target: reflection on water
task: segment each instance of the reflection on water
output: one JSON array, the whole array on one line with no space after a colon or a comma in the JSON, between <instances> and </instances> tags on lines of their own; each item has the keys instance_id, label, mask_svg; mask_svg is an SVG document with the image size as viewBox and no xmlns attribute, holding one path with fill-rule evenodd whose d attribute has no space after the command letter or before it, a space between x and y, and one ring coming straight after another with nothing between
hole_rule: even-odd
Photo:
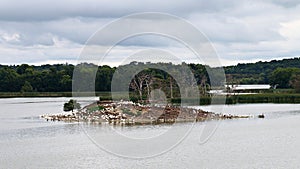
<instances>
[{"instance_id":1,"label":"reflection on water","mask_svg":"<svg viewBox=\"0 0 300 169\"><path fill-rule=\"evenodd\" d=\"M199 144L199 138L205 124L201 123L197 123L185 140L173 149L162 155L151 158L136 160L125 158L121 158L100 149L87 137L81 125L76 123L52 122L47 122L37 117L41 114L50 113L58 113L62 111L62 104L70 98L20 98L16 99L0 99L0 168L113 168L215 168L298 168L300 165L300 104L245 104L224 106L222 113L231 114L249 114L255 116L262 113L266 115L266 119L245 119L225 120L221 122L213 136L204 144ZM130 137L145 138L162 133L168 130L170 126L134 126L130 127L114 127L113 129ZM133 151L133 147L128 147L124 145L123 150L129 152ZM162 139L157 144L158 150L166 141ZM211 106L202 106L201 108L208 111L211 110ZM112 126L101 125L103 128ZM185 124L178 124L177 128ZM107 134L101 133L103 138ZM116 142L119 140L110 140ZM147 150L147 144L144 149Z\"/></svg>"}]
</instances>

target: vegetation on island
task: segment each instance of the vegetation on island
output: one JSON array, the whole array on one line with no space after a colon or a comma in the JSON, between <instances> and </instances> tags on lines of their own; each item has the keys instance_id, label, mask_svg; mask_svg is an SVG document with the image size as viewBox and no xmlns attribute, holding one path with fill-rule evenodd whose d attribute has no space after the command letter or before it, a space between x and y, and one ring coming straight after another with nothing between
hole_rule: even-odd
<instances>
[{"instance_id":1,"label":"vegetation on island","mask_svg":"<svg viewBox=\"0 0 300 169\"><path fill-rule=\"evenodd\" d=\"M63 110L67 112L70 111L74 112L72 111L76 110L79 110L81 107L80 103L79 103L75 100L72 99L68 101L69 102L64 103Z\"/></svg>"}]
</instances>

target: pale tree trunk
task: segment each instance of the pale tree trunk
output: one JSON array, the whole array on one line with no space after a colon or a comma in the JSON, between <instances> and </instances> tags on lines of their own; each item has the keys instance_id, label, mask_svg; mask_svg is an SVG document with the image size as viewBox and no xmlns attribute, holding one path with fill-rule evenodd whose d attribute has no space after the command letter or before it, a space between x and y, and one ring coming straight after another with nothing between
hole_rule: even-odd
<instances>
[{"instance_id":1,"label":"pale tree trunk","mask_svg":"<svg viewBox=\"0 0 300 169\"><path fill-rule=\"evenodd\" d=\"M139 78L136 79L135 77L133 80L133 84L131 85L133 89L137 90L138 91L140 100L142 100L142 83L140 83Z\"/></svg>"},{"instance_id":2,"label":"pale tree trunk","mask_svg":"<svg viewBox=\"0 0 300 169\"><path fill-rule=\"evenodd\" d=\"M148 100L149 100L151 88L152 80L151 78L145 81L146 82L147 92L147 96ZM148 82L148 80L149 80L149 81Z\"/></svg>"},{"instance_id":3,"label":"pale tree trunk","mask_svg":"<svg viewBox=\"0 0 300 169\"><path fill-rule=\"evenodd\" d=\"M147 92L148 95L147 98L150 94L150 88L152 81L151 76L150 76L146 74L141 74L139 75L135 75L137 76L133 78L133 83L131 83L131 86L133 89L138 91L140 100L142 101L143 99L143 85L146 84Z\"/></svg>"},{"instance_id":4,"label":"pale tree trunk","mask_svg":"<svg viewBox=\"0 0 300 169\"><path fill-rule=\"evenodd\" d=\"M202 89L203 92L201 93L204 95L206 95L207 90L206 86L206 82L207 80L206 76L203 76L201 80L201 84L200 85Z\"/></svg>"},{"instance_id":5,"label":"pale tree trunk","mask_svg":"<svg viewBox=\"0 0 300 169\"><path fill-rule=\"evenodd\" d=\"M173 98L173 89L172 82L172 78L170 76L170 96L172 100Z\"/></svg>"}]
</instances>

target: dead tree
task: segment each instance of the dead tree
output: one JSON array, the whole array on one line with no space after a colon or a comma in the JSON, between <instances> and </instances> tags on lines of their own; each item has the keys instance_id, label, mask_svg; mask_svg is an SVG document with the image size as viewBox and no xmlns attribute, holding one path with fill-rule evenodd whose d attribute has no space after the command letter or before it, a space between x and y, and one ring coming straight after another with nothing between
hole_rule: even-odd
<instances>
[{"instance_id":1,"label":"dead tree","mask_svg":"<svg viewBox=\"0 0 300 169\"><path fill-rule=\"evenodd\" d=\"M147 92L148 97L150 94L150 89L152 81L152 76L148 74L144 73L140 73L136 75L135 75L131 82L130 86L133 90L138 91L140 100L143 100L143 90L146 86Z\"/></svg>"}]
</instances>

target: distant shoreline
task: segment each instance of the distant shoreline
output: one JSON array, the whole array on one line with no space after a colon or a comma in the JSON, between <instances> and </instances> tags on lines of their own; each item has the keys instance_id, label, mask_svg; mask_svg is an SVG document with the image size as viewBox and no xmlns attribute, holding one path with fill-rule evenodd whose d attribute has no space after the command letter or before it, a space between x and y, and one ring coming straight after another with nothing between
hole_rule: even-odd
<instances>
[{"instance_id":1,"label":"distant shoreline","mask_svg":"<svg viewBox=\"0 0 300 169\"><path fill-rule=\"evenodd\" d=\"M31 93L27 92L25 93L17 92L0 92L0 98L18 98L27 97L31 98L36 97L72 97L72 92L29 92Z\"/></svg>"},{"instance_id":2,"label":"distant shoreline","mask_svg":"<svg viewBox=\"0 0 300 169\"><path fill-rule=\"evenodd\" d=\"M226 102L224 102L225 96L214 96L214 104L226 104L259 103L290 103L299 104L300 102L300 94L298 93L261 93L257 94L241 95L236 95L226 96ZM17 92L19 93L0 92L0 98L19 98L50 97L72 97L72 92L43 92L21 93ZM109 92L98 92L94 93L96 96L101 98L101 100L111 100L111 97ZM200 96L200 100L199 106L200 105L210 105L211 103L212 97L206 96ZM174 98L169 100L170 103L179 104L181 103L181 98ZM81 93L81 96L93 96L93 93L85 92L87 93ZM199 99L195 98L186 98L191 100L195 99L199 100Z\"/></svg>"}]
</instances>

